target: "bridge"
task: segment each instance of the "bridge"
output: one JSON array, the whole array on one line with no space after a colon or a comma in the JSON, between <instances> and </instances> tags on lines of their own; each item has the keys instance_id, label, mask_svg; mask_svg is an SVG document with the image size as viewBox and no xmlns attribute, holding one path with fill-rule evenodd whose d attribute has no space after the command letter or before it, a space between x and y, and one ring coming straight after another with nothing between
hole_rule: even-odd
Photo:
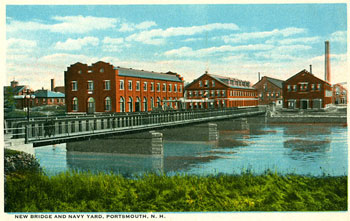
<instances>
[{"instance_id":1,"label":"bridge","mask_svg":"<svg viewBox=\"0 0 350 221\"><path fill-rule=\"evenodd\" d=\"M70 115L57 117L43 118L33 118L28 121L23 119L11 120L5 120L7 129L6 132L16 139L20 138L25 139L25 143L32 143L34 147L67 142L75 140L80 140L109 135L116 135L120 134L156 130L162 128L207 122L232 118L246 117L265 114L265 109L260 109L257 107L247 107L243 108L233 108L205 110L168 111L160 112L119 113L95 115Z\"/></svg>"}]
</instances>

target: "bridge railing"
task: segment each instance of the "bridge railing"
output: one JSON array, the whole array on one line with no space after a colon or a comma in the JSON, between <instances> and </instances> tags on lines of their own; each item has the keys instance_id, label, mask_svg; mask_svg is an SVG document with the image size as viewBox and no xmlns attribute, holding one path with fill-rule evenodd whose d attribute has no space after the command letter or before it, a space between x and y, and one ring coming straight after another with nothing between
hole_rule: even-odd
<instances>
[{"instance_id":1,"label":"bridge railing","mask_svg":"<svg viewBox=\"0 0 350 221\"><path fill-rule=\"evenodd\" d=\"M178 124L194 122L199 122L204 120L217 119L228 117L230 115L237 115L241 113L245 113L254 111L258 111L258 108L252 107L251 108L237 109L231 108L215 110L197 110L157 112L149 112L126 114L96 115L68 118L70 119L62 118L40 119L29 121L22 121L15 124L18 131L25 129L25 138L27 143L35 140L70 137L86 136L98 133L112 133L118 130L125 130L139 128L150 128L163 125ZM24 134L18 133L17 137L22 137Z\"/></svg>"}]
</instances>

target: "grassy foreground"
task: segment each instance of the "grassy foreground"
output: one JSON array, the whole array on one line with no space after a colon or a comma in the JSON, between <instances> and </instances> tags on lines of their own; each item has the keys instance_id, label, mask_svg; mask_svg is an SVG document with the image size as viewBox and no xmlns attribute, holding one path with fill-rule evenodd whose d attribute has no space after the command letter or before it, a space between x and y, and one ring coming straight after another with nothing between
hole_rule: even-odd
<instances>
[{"instance_id":1,"label":"grassy foreground","mask_svg":"<svg viewBox=\"0 0 350 221\"><path fill-rule=\"evenodd\" d=\"M237 176L227 175L221 175L208 177L186 176L177 176L169 177L162 175L149 174L137 179L129 179L118 175L114 175L67 172L53 177L49 177L40 173L13 173L7 176L5 186L5 212L116 212L120 211L125 212L131 211L135 212L196 211L342 211L347 210L347 177L312 177L292 175L283 176L268 172L263 175L256 176L249 173Z\"/></svg>"}]
</instances>

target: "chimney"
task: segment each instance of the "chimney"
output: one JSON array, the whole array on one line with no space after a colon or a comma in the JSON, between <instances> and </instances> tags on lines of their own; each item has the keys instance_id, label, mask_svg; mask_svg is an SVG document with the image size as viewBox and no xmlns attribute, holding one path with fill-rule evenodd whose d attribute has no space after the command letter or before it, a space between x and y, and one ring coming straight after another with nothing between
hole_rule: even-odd
<instances>
[{"instance_id":1,"label":"chimney","mask_svg":"<svg viewBox=\"0 0 350 221\"><path fill-rule=\"evenodd\" d=\"M330 70L330 48L329 41L325 41L325 81L330 83L330 76L331 78L330 73L331 75Z\"/></svg>"},{"instance_id":2,"label":"chimney","mask_svg":"<svg viewBox=\"0 0 350 221\"><path fill-rule=\"evenodd\" d=\"M260 81L260 72L258 72L258 81Z\"/></svg>"},{"instance_id":3,"label":"chimney","mask_svg":"<svg viewBox=\"0 0 350 221\"><path fill-rule=\"evenodd\" d=\"M51 79L51 91L54 91L55 85L55 79L53 79L55 78Z\"/></svg>"},{"instance_id":4,"label":"chimney","mask_svg":"<svg viewBox=\"0 0 350 221\"><path fill-rule=\"evenodd\" d=\"M310 63L310 72L312 75L312 65Z\"/></svg>"}]
</instances>

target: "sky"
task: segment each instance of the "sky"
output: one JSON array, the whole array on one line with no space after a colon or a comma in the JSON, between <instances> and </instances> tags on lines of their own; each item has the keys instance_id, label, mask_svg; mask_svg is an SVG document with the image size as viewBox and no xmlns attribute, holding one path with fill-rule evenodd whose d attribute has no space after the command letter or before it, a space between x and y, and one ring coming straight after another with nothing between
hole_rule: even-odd
<instances>
[{"instance_id":1,"label":"sky","mask_svg":"<svg viewBox=\"0 0 350 221\"><path fill-rule=\"evenodd\" d=\"M98 61L105 61L117 66L160 72L174 71L183 76L186 82L190 82L202 75L206 71L212 74L234 77L256 83L258 79L258 71L262 75L285 80L302 70L312 65L312 73L324 80L324 61L325 41L330 40L331 62L331 83L346 82L347 68L347 11L346 4L279 4L173 5L160 5L6 5L6 86L14 79L34 89L50 88L50 79L55 78L56 86L64 86L64 71L72 64L79 62L90 65Z\"/></svg>"}]
</instances>

